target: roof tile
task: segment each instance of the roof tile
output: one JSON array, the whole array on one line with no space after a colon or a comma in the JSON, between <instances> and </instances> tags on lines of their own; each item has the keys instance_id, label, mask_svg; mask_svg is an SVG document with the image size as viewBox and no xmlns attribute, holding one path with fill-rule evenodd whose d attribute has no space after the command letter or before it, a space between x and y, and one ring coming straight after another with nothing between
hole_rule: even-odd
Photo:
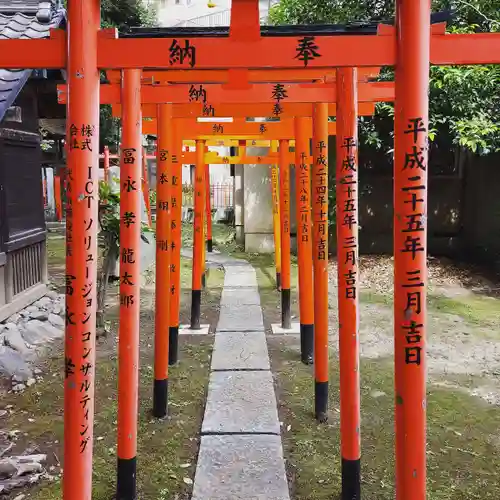
<instances>
[{"instance_id":1,"label":"roof tile","mask_svg":"<svg viewBox=\"0 0 500 500\"><path fill-rule=\"evenodd\" d=\"M50 29L56 28L62 23L66 15L65 10L60 6L58 1L54 2L34 0L8 0L8 2L2 2L0 9L0 39L35 39L49 37ZM32 69L22 69L14 70L0 69L0 123L3 118L7 109L11 106L31 74Z\"/></svg>"}]
</instances>

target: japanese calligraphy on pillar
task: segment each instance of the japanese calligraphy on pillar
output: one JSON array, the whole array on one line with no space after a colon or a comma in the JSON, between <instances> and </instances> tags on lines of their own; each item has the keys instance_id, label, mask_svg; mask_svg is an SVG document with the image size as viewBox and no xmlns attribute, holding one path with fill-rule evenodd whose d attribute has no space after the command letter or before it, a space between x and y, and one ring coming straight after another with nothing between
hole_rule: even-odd
<instances>
[{"instance_id":1,"label":"japanese calligraphy on pillar","mask_svg":"<svg viewBox=\"0 0 500 500\"><path fill-rule=\"evenodd\" d=\"M403 176L401 185L404 207L403 216L400 224L403 246L400 250L405 257L405 275L402 287L406 296L404 310L405 323L402 327L405 340L405 364L411 364L420 365L422 361L423 329L423 317L425 310L426 236L426 228L427 218L426 214L427 166L427 130L422 118L418 117L409 120L404 134L412 140L406 142L407 146L402 170Z\"/></svg>"},{"instance_id":2,"label":"japanese calligraphy on pillar","mask_svg":"<svg viewBox=\"0 0 500 500\"><path fill-rule=\"evenodd\" d=\"M162 211L168 214L170 208L169 195L169 175L167 165L168 160L169 162L170 154L168 150L159 150L159 163L157 171L159 175L159 185L157 191L157 210L158 212ZM163 252L168 252L170 242L165 237L166 231L157 231L157 239L156 243L159 250ZM161 233L160 239L158 237L159 233Z\"/></svg>"},{"instance_id":3,"label":"japanese calligraphy on pillar","mask_svg":"<svg viewBox=\"0 0 500 500\"><path fill-rule=\"evenodd\" d=\"M195 173L195 214L194 212L195 221L202 221L204 207L201 202L198 201L198 205L196 205L196 200L203 198L203 183L204 179L200 170L202 169L198 169ZM195 224L195 233L201 233L202 229L202 224Z\"/></svg>"},{"instance_id":4,"label":"japanese calligraphy on pillar","mask_svg":"<svg viewBox=\"0 0 500 500\"><path fill-rule=\"evenodd\" d=\"M284 85L277 82L273 87L272 92L272 98L275 102L273 108L273 116L277 116L281 115L283 111L283 106L282 108L281 102L288 97L287 91Z\"/></svg>"},{"instance_id":5,"label":"japanese calligraphy on pillar","mask_svg":"<svg viewBox=\"0 0 500 500\"><path fill-rule=\"evenodd\" d=\"M78 440L80 455L92 448L93 395L95 347L95 284L97 253L97 197L96 174L94 167L85 165L97 143L96 129L94 125L84 124L71 124L69 128L70 141L68 145L72 162L68 160L67 183L67 256L72 259L77 255L85 255L84 266L79 262L69 262L66 277L66 332L67 345L65 359L65 378L70 387L78 391L79 410L82 414L74 419L81 424L74 438ZM83 167L77 171L72 167L76 164ZM75 245L80 251L74 250Z\"/></svg>"},{"instance_id":6,"label":"japanese calligraphy on pillar","mask_svg":"<svg viewBox=\"0 0 500 500\"><path fill-rule=\"evenodd\" d=\"M341 195L338 201L338 207L342 229L339 233L342 237L343 241L340 242L345 250L344 257L344 272L343 276L345 293L345 298L355 300L356 298L356 285L358 277L358 256L357 252L358 246L358 222L357 179L357 145L354 137L345 137L342 146L342 150L343 158L339 181L342 187L340 191Z\"/></svg>"},{"instance_id":7,"label":"japanese calligraphy on pillar","mask_svg":"<svg viewBox=\"0 0 500 500\"><path fill-rule=\"evenodd\" d=\"M72 150L76 149L93 151L92 142L92 138L95 133L95 126L87 125L82 125L80 128L71 123L69 130L70 134L70 138L69 149Z\"/></svg>"},{"instance_id":8,"label":"japanese calligraphy on pillar","mask_svg":"<svg viewBox=\"0 0 500 500\"><path fill-rule=\"evenodd\" d=\"M181 250L176 248L176 242L180 239L181 228L180 214L181 212L180 205L182 194L182 188L179 173L179 162L176 154L173 154L172 159L172 165L170 183L170 207L171 241L170 245L171 251L171 262L170 266L171 278L171 295L175 294L177 283L179 283L180 277L177 263L179 259L174 259L174 253Z\"/></svg>"},{"instance_id":9,"label":"japanese calligraphy on pillar","mask_svg":"<svg viewBox=\"0 0 500 500\"><path fill-rule=\"evenodd\" d=\"M318 235L317 244L315 248L317 260L325 262L328 258L328 204L328 162L326 152L327 146L325 142L321 140L314 145L317 151L314 173L313 186L314 186L313 199L314 213L315 215L314 226L316 226L316 234Z\"/></svg>"},{"instance_id":10,"label":"japanese calligraphy on pillar","mask_svg":"<svg viewBox=\"0 0 500 500\"><path fill-rule=\"evenodd\" d=\"M273 214L276 215L279 213L279 204L278 185L279 181L278 176L278 169L276 165L273 165L271 168L272 191L273 210Z\"/></svg>"},{"instance_id":11,"label":"japanese calligraphy on pillar","mask_svg":"<svg viewBox=\"0 0 500 500\"><path fill-rule=\"evenodd\" d=\"M73 194L74 186L73 169L68 161L68 165L66 171L65 185L66 191L66 256L72 257L73 253ZM77 279L73 275L70 279ZM68 275L65 281L68 282Z\"/></svg>"},{"instance_id":12,"label":"japanese calligraphy on pillar","mask_svg":"<svg viewBox=\"0 0 500 500\"><path fill-rule=\"evenodd\" d=\"M281 194L281 198L283 205L283 209L281 212L281 218L283 226L283 235L290 235L290 166L287 164L280 168L280 176L282 177L281 184L283 187Z\"/></svg>"},{"instance_id":13,"label":"japanese calligraphy on pillar","mask_svg":"<svg viewBox=\"0 0 500 500\"><path fill-rule=\"evenodd\" d=\"M316 43L315 36L305 36L299 39L297 44L296 51L297 52L294 58L303 61L304 67L308 66L309 62L322 56L319 52L319 47Z\"/></svg>"},{"instance_id":14,"label":"japanese calligraphy on pillar","mask_svg":"<svg viewBox=\"0 0 500 500\"><path fill-rule=\"evenodd\" d=\"M186 64L193 68L196 64L196 50L195 46L191 45L189 40L187 39L180 41L174 38L169 48L169 64L172 66L185 66Z\"/></svg>"},{"instance_id":15,"label":"japanese calligraphy on pillar","mask_svg":"<svg viewBox=\"0 0 500 500\"><path fill-rule=\"evenodd\" d=\"M301 242L309 242L311 237L310 230L311 225L310 222L311 212L310 205L310 168L308 163L306 154L302 151L300 158L301 160L299 166L299 186L296 188L299 189L300 215L300 221L297 222L301 225L297 232L301 235Z\"/></svg>"},{"instance_id":16,"label":"japanese calligraphy on pillar","mask_svg":"<svg viewBox=\"0 0 500 500\"><path fill-rule=\"evenodd\" d=\"M136 300L134 287L137 276L134 276L134 264L136 264L136 249L131 245L127 245L127 240L132 242L133 238L124 238L122 231L126 232L141 222L137 220L137 215L133 209L135 203L136 193L138 189L135 171L135 165L137 161L137 150L134 148L127 148L122 150L121 181L121 194L120 198L121 210L121 234L120 279L120 305L127 309L134 305Z\"/></svg>"}]
</instances>

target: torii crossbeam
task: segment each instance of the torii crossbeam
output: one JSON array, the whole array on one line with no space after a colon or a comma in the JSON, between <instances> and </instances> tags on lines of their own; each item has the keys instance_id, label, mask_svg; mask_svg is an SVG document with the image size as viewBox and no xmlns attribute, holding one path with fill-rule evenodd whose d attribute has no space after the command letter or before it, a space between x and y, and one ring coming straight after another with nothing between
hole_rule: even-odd
<instances>
[{"instance_id":1,"label":"torii crossbeam","mask_svg":"<svg viewBox=\"0 0 500 500\"><path fill-rule=\"evenodd\" d=\"M92 495L92 457L93 439L97 254L99 98L101 69L131 70L126 90L129 102L139 99L141 80L139 70L208 70L237 71L237 85L250 81L249 71L290 70L325 70L327 76L337 66L346 72L334 90L323 88L322 98L344 91L341 137L345 155L338 155L338 172L345 185L336 184L353 194L357 180L354 171L357 165L354 102L352 68L396 67L395 95L394 248L395 283L396 491L397 500L424 500L426 496L426 385L425 362L426 326L426 258L429 65L500 64L500 33L446 34L444 25L431 25L430 0L396 0L397 16L394 26L380 25L347 32L333 26L320 33L312 27L259 27L258 0L232 0L231 28L209 36L166 29L140 29L119 38L115 29L100 30L100 0L68 0L68 32L54 30L48 40L0 39L0 68L66 69L68 77L68 140L77 139L84 147L67 151L68 177L66 295L64 446L63 496L65 500L90 500ZM120 351L118 430L118 500L132 500L136 497L137 367L139 316L136 306L128 313L123 309L139 301L134 252L140 244L137 227L125 232L125 220L130 221L130 209L122 219L123 240L129 244L125 257L127 274L121 286L121 310L120 349L131 346L130 353ZM360 476L359 403L358 327L341 330L341 366L350 367L350 376L341 368L341 426L343 498L360 498ZM124 132L122 170L126 187L140 180L140 106L136 106ZM339 256L349 259L349 291L350 311L357 315L357 264L358 251L356 210L350 211L354 226L339 244ZM316 378L316 397L328 395L327 365L328 305L324 300L315 311L315 328L323 331L322 374ZM315 269L327 265L324 240L328 238L325 203L315 201L315 228L322 228L315 241ZM315 184L316 190L328 189L324 149L327 130L319 127L314 137L316 166L325 184ZM153 95L169 96L182 91L161 84L144 92L146 102L153 102ZM269 91L232 88L232 102L245 102L243 95L257 97L260 91L272 102ZM324 299L327 295L327 273L315 273L314 290ZM123 189L124 208L137 207L137 194ZM112 86L102 94L111 102L118 102ZM327 109L316 110L324 125ZM279 151L286 162L285 146ZM215 94L220 90L211 86L210 91ZM350 208L357 204L348 198Z\"/></svg>"}]
</instances>

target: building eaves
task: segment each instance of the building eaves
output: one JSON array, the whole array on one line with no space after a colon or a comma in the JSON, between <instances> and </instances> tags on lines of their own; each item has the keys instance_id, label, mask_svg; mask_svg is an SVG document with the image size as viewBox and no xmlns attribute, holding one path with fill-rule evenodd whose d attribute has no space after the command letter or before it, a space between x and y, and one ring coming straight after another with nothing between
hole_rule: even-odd
<instances>
[{"instance_id":1,"label":"building eaves","mask_svg":"<svg viewBox=\"0 0 500 500\"><path fill-rule=\"evenodd\" d=\"M50 29L59 27L65 22L66 12L62 7L59 0L54 1L26 0L19 1L13 0L1 1L0 16L0 39L35 39L49 37ZM0 122L2 121L6 111L12 105L32 73L32 69L0 69Z\"/></svg>"},{"instance_id":2,"label":"building eaves","mask_svg":"<svg viewBox=\"0 0 500 500\"><path fill-rule=\"evenodd\" d=\"M371 35L376 34L379 23L394 25L394 19L390 20L353 23L344 25L334 24L291 25L279 26L261 26L261 35L264 37L286 37L310 35ZM120 33L120 38L144 38L148 37L155 38L188 37L229 37L229 26L221 26L219 27L160 27L156 28L146 27L131 28L127 33ZM431 24L450 21L453 17L453 12L449 10L431 14Z\"/></svg>"}]
</instances>

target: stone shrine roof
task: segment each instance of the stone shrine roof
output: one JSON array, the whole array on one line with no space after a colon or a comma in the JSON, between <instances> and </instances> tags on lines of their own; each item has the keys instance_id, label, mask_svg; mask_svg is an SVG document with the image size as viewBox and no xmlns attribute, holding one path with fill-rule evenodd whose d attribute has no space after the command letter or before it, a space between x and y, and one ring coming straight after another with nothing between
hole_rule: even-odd
<instances>
[{"instance_id":1,"label":"stone shrine roof","mask_svg":"<svg viewBox=\"0 0 500 500\"><path fill-rule=\"evenodd\" d=\"M66 21L66 12L59 0L44 1L36 0L1 0L0 5L0 39L35 38L45 38L49 36L50 29L57 28ZM7 110L13 103L33 71L29 69L0 69L0 123Z\"/></svg>"}]
</instances>

